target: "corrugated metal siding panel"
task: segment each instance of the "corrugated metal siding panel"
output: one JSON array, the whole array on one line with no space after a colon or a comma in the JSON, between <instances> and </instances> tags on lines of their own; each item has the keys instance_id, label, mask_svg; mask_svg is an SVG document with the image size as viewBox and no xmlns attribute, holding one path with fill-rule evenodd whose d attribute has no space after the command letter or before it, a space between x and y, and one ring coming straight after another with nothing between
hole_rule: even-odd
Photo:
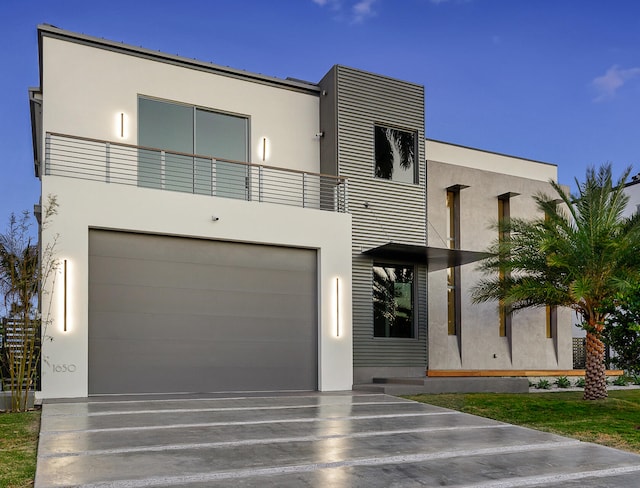
<instances>
[{"instance_id":1,"label":"corrugated metal siding panel","mask_svg":"<svg viewBox=\"0 0 640 488\"><path fill-rule=\"evenodd\" d=\"M337 70L338 124L338 149L339 175L349 178L350 210L353 216L353 310L354 366L427 366L427 353L426 266L416 266L416 302L417 338L411 339L373 338L372 281L372 259L362 255L362 251L393 241L403 243L424 245L426 241L426 168L424 150L424 89L420 86L339 66ZM404 129L417 131L418 184L409 184L374 178L374 127L376 123Z\"/></svg>"}]
</instances>

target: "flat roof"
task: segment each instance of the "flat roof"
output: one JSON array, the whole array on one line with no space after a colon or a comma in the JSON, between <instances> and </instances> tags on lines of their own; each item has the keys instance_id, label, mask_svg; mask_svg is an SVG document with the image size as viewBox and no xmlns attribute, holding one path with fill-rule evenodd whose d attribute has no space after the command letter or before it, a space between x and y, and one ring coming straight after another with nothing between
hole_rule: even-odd
<instances>
[{"instance_id":1,"label":"flat roof","mask_svg":"<svg viewBox=\"0 0 640 488\"><path fill-rule=\"evenodd\" d=\"M294 79L283 79L232 68L211 63L134 46L121 42L117 42L64 30L49 24L41 24L37 26L40 58L40 86L42 86L42 37L45 36L129 55L184 67L272 86L316 95L320 93L320 89L317 84Z\"/></svg>"},{"instance_id":2,"label":"flat roof","mask_svg":"<svg viewBox=\"0 0 640 488\"><path fill-rule=\"evenodd\" d=\"M557 167L557 164L543 161L536 160L529 158L497 152L469 146L458 144L440 140L429 138L425 138L425 142L426 141L434 142L458 147L475 151L478 151L490 154L523 160L540 164L552 166Z\"/></svg>"}]
</instances>

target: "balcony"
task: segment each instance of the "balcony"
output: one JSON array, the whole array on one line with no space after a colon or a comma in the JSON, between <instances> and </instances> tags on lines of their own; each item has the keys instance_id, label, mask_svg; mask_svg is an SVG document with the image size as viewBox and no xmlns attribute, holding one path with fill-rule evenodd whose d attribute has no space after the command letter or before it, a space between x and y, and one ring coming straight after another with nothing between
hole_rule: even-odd
<instances>
[{"instance_id":1,"label":"balcony","mask_svg":"<svg viewBox=\"0 0 640 488\"><path fill-rule=\"evenodd\" d=\"M210 156L183 153L55 133L46 133L44 175L58 176L147 188L286 205L336 212L348 212L348 182L345 178L256 164L220 159Z\"/></svg>"}]
</instances>

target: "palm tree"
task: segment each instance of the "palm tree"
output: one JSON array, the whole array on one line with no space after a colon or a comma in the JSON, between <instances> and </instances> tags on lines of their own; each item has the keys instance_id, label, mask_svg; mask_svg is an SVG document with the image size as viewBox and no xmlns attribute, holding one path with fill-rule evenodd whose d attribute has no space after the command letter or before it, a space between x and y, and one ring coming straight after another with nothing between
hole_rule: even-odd
<instances>
[{"instance_id":1,"label":"palm tree","mask_svg":"<svg viewBox=\"0 0 640 488\"><path fill-rule=\"evenodd\" d=\"M587 332L586 355L586 377L584 398L589 400L605 398L607 393L602 335L609 309L607 305L619 294L625 295L640 279L640 218L636 216L626 219L621 216L629 199L622 190L631 168L627 169L617 183L613 184L611 164L607 164L596 170L589 167L584 184L577 181L578 193L573 197L554 181L550 182L560 201L541 194L534 198L543 217L531 220L513 219L502 224L500 230L508 237L496 241L489 250L494 254L480 265L485 277L474 287L473 296L475 302L500 300L513 310L550 305L569 307L582 317L582 326Z\"/></svg>"}]
</instances>

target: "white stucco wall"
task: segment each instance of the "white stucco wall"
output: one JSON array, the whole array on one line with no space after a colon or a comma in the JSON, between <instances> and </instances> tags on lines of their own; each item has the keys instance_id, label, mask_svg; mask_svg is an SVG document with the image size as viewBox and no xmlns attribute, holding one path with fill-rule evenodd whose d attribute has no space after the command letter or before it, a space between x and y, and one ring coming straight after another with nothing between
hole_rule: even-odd
<instances>
[{"instance_id":1,"label":"white stucco wall","mask_svg":"<svg viewBox=\"0 0 640 488\"><path fill-rule=\"evenodd\" d=\"M250 162L262 163L261 141L265 136L269 141L270 156L263 164L319 173L319 142L315 134L319 131L319 100L318 96L159 62L51 38L44 36L43 41L43 94L44 98L43 121L44 131L55 132L137 145L137 108L139 95L154 97L248 117L250 129ZM118 122L120 112L126 114L126 137L120 138Z\"/></svg>"},{"instance_id":2,"label":"white stucco wall","mask_svg":"<svg viewBox=\"0 0 640 488\"><path fill-rule=\"evenodd\" d=\"M351 265L351 215L334 212L126 186L42 174L43 204L51 194L57 198L59 210L42 234L43 246L56 241L55 257L68 262L68 331L62 331L62 280L58 274L50 304L43 303L43 313L52 319L45 333L51 340L44 341L41 397L85 397L88 393L88 231L92 227L128 231L318 249L318 285L319 295L318 384L320 390L349 390L352 386ZM262 163L257 147L263 136L269 138L271 154L266 164L311 172L319 172L319 146L315 137L319 121L317 96L98 49L44 36L43 41L43 127L45 132L53 132L133 144L137 142L137 101L140 94L242 115L249 117L252 161ZM127 116L127 134L120 140L115 121L121 111ZM336 335L336 277L340 279L340 336ZM220 219L212 222L213 214Z\"/></svg>"},{"instance_id":3,"label":"white stucco wall","mask_svg":"<svg viewBox=\"0 0 640 488\"><path fill-rule=\"evenodd\" d=\"M43 233L43 242L51 242L57 234L56 255L59 260L68 259L68 331L62 331L62 278L56 280L51 313L52 322L45 333L53 339L44 343L42 397L83 397L87 395L88 358L88 232L91 227L128 231L310 248L318 249L319 313L319 390L339 390L352 389L351 286L351 215L264 203L252 202L116 185L50 176L42 178L44 194L56 195L60 210ZM335 277L340 278L340 337L336 336ZM212 215L219 217L220 221L212 222Z\"/></svg>"}]
</instances>

